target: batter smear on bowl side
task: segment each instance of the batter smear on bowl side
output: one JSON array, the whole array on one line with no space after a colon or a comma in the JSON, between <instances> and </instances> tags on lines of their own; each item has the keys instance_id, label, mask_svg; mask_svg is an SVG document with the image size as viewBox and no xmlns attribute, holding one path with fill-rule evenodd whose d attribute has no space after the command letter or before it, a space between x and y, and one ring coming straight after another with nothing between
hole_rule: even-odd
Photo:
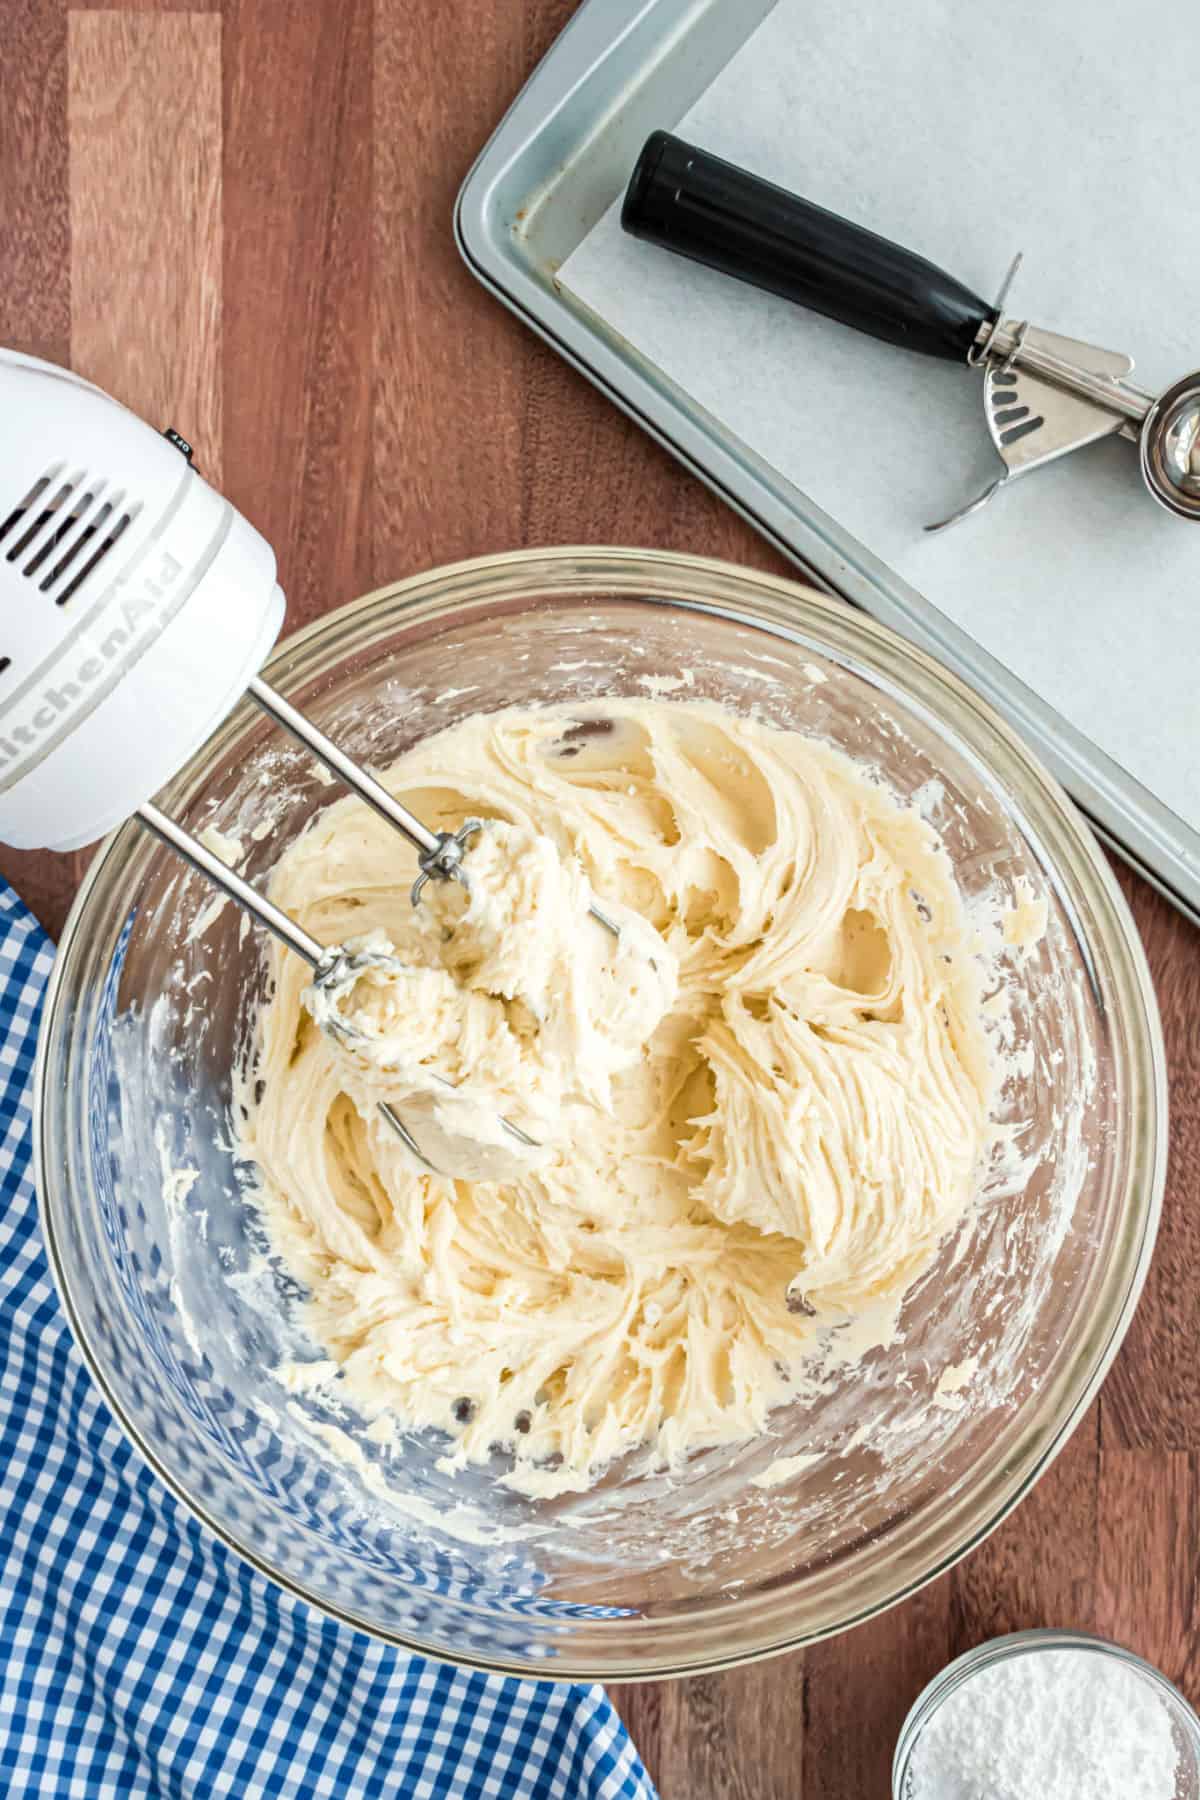
<instances>
[{"instance_id":1,"label":"batter smear on bowl side","mask_svg":"<svg viewBox=\"0 0 1200 1800\"><path fill-rule=\"evenodd\" d=\"M639 1448L657 1467L761 1432L832 1325L871 1317L878 1343L907 1289L969 1204L987 1143L991 1075L972 936L948 858L933 827L838 750L704 702L625 700L478 715L422 742L386 772L384 783L436 829L485 820L466 860L471 892L443 882L411 907L412 854L357 800L330 806L279 861L270 893L320 940L394 949L403 967L316 994L300 961L278 950L247 1090L256 1092L241 1147L261 1171L260 1204L273 1247L308 1291L303 1322L340 1374L339 1391L368 1418L445 1431L450 1468L507 1452L503 1483L531 1497L586 1490L614 1459ZM377 1110L390 1100L440 1173L419 1169ZM593 896L622 928L619 941L587 915Z\"/></svg>"}]
</instances>

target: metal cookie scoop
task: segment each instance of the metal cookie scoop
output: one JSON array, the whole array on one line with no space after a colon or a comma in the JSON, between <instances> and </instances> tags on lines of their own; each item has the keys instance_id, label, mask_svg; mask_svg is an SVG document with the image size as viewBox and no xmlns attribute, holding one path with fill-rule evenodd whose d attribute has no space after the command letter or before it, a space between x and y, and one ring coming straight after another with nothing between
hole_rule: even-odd
<instances>
[{"instance_id":1,"label":"metal cookie scoop","mask_svg":"<svg viewBox=\"0 0 1200 1800\"><path fill-rule=\"evenodd\" d=\"M622 227L634 235L796 302L883 341L984 370L985 421L1004 468L983 494L928 530L940 530L984 506L1007 481L1109 435L1138 442L1141 473L1152 496L1177 518L1200 520L1200 370L1186 376L1157 398L1128 381L1134 362L1126 355L1003 317L1001 308L1021 258L1016 258L995 304L990 305L955 279L918 255L664 132L648 138L629 183L622 211Z\"/></svg>"},{"instance_id":2,"label":"metal cookie scoop","mask_svg":"<svg viewBox=\"0 0 1200 1800\"><path fill-rule=\"evenodd\" d=\"M989 432L1005 471L976 499L927 530L939 531L982 508L1007 481L1104 437L1119 435L1138 443L1141 472L1151 494L1164 508L1185 519L1200 519L1200 370L1186 377L1157 398L1125 379L1135 367L1129 356L1002 317L999 311L1022 259L1016 257L998 298L994 315L966 360L984 369L985 416Z\"/></svg>"}]
</instances>

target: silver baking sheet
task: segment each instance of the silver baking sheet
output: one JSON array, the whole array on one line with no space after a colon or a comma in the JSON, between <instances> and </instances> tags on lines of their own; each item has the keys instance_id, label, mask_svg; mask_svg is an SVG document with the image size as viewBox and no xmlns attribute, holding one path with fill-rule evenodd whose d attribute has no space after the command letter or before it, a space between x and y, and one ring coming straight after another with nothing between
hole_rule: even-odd
<instances>
[{"instance_id":1,"label":"silver baking sheet","mask_svg":"<svg viewBox=\"0 0 1200 1800\"><path fill-rule=\"evenodd\" d=\"M560 281L558 272L597 227L621 192L641 144L651 128L677 126L775 8L775 0L586 0L498 128L465 182L456 209L456 235L467 264L486 285L814 579L920 644L986 696L1039 752L1111 844L1183 909L1200 918L1200 834L883 560L717 419L691 392ZM1024 497L1019 487L996 504L1018 509ZM803 392L802 346L797 393Z\"/></svg>"}]
</instances>

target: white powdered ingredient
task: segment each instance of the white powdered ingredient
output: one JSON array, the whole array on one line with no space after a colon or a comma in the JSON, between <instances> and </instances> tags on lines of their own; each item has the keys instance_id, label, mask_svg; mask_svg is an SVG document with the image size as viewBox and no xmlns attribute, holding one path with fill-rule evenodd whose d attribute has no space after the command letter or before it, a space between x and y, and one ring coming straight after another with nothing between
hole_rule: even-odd
<instances>
[{"instance_id":1,"label":"white powdered ingredient","mask_svg":"<svg viewBox=\"0 0 1200 1800\"><path fill-rule=\"evenodd\" d=\"M1064 1648L1016 1655L983 1668L949 1695L921 1732L913 1754L907 1800L1175 1800L1178 1757L1170 1713L1148 1678L1104 1650Z\"/></svg>"}]
</instances>

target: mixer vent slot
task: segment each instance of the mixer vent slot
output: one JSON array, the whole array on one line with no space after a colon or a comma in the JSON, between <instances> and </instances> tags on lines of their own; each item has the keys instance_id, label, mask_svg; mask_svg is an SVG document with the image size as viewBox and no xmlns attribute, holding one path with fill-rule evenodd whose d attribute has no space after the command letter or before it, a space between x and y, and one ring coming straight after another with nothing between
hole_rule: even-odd
<instances>
[{"instance_id":1,"label":"mixer vent slot","mask_svg":"<svg viewBox=\"0 0 1200 1800\"><path fill-rule=\"evenodd\" d=\"M54 479L61 473L62 465L58 465L36 481L22 500L8 513L0 527L0 542L7 538L20 522L26 518ZM13 561L20 552L21 545L32 533L32 529L8 551L8 560ZM50 515L48 511L43 511L34 526L33 531L47 521Z\"/></svg>"},{"instance_id":2,"label":"mixer vent slot","mask_svg":"<svg viewBox=\"0 0 1200 1800\"><path fill-rule=\"evenodd\" d=\"M129 503L123 489L109 494L107 481L78 470L64 480L64 463L49 468L0 525L0 546L10 539L4 552L9 563L20 563L22 574L36 583L39 592L52 596L58 606L65 605L111 550L140 511L138 503Z\"/></svg>"}]
</instances>

